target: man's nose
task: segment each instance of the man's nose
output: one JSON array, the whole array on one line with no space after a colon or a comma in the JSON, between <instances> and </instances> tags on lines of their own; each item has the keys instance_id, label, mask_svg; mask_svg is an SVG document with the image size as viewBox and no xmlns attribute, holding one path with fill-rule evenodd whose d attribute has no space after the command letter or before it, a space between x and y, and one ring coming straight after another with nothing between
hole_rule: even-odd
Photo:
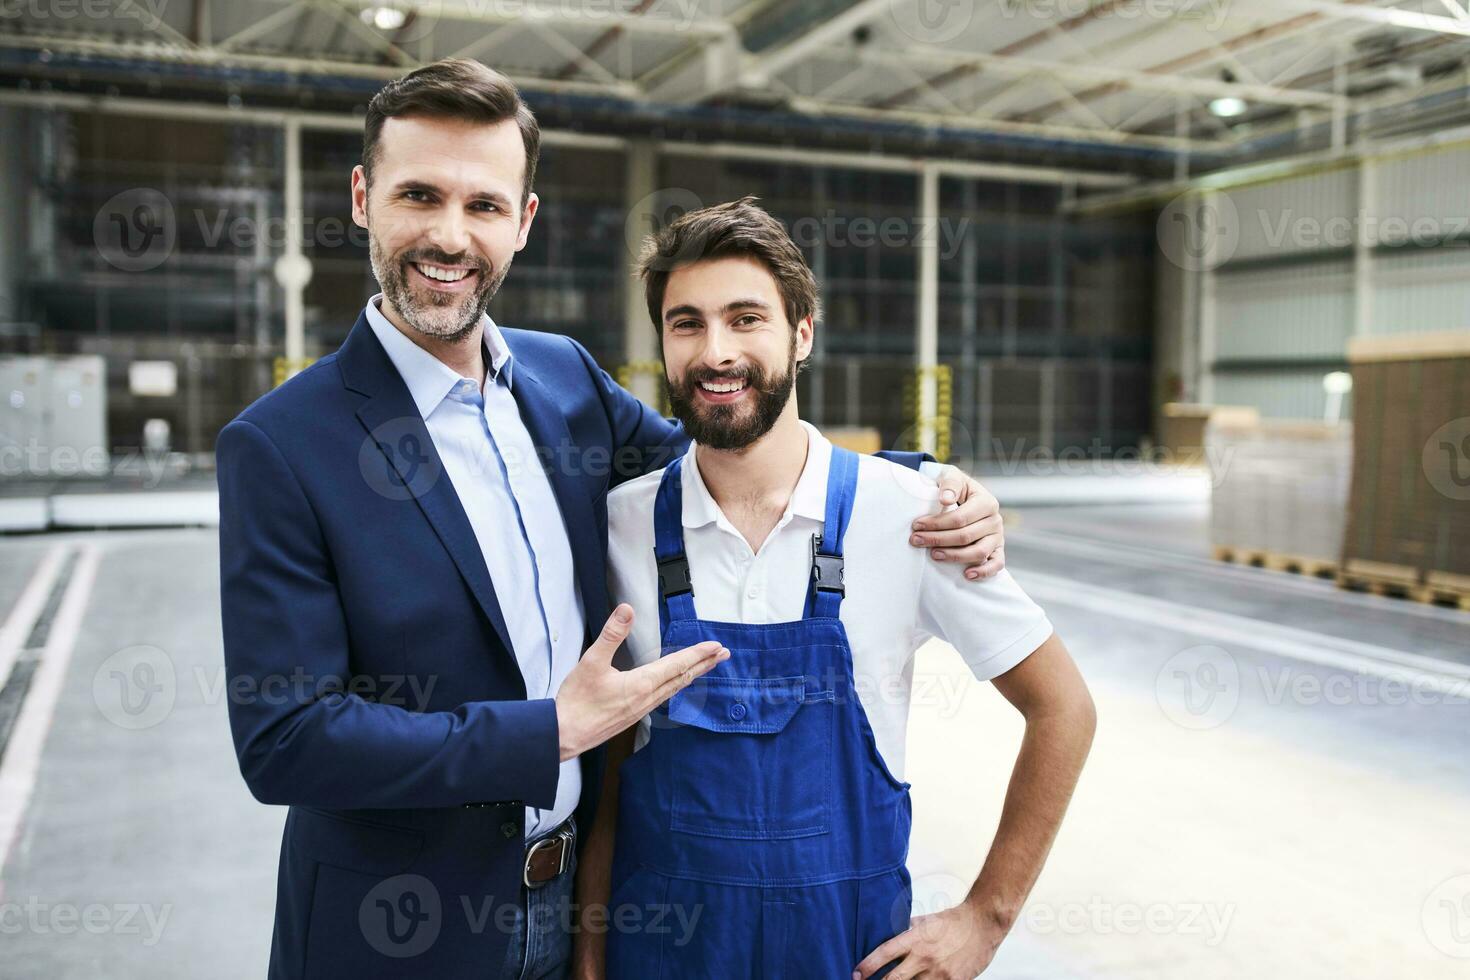
<instances>
[{"instance_id":1,"label":"man's nose","mask_svg":"<svg viewBox=\"0 0 1470 980\"><path fill-rule=\"evenodd\" d=\"M706 329L706 340L702 355L702 359L706 366L717 368L727 366L732 363L736 357L735 347L727 333L722 328L714 327Z\"/></svg>"},{"instance_id":2,"label":"man's nose","mask_svg":"<svg viewBox=\"0 0 1470 980\"><path fill-rule=\"evenodd\" d=\"M468 249L470 242L468 228L463 216L457 208L441 208L431 217L425 229L425 236L429 242L448 255L458 255Z\"/></svg>"}]
</instances>

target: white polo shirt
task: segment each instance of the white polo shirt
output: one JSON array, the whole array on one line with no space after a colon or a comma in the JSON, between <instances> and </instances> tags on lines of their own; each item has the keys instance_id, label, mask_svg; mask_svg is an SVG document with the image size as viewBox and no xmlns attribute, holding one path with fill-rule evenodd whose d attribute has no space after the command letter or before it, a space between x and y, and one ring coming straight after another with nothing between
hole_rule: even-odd
<instances>
[{"instance_id":1,"label":"white polo shirt","mask_svg":"<svg viewBox=\"0 0 1470 980\"><path fill-rule=\"evenodd\" d=\"M1053 633L1049 620L1006 571L980 584L965 579L960 563L932 561L926 550L908 544L913 519L941 511L936 482L916 471L874 456L861 456L852 515L844 540L846 594L839 611L851 644L856 685L884 761L896 777L902 780L915 651L932 636L953 644L978 679L986 681L1007 671L1039 647ZM807 460L784 515L755 553L714 502L699 472L693 446L682 461L683 525L697 614L701 619L756 624L802 619L810 570L810 538L823 524L832 445L816 428L802 421L809 438ZM626 649L635 666L656 660L661 650L654 536L654 505L662 470L621 485L609 494L610 588L614 601L631 604L636 618ZM647 743L649 721L645 718L636 737L637 749Z\"/></svg>"}]
</instances>

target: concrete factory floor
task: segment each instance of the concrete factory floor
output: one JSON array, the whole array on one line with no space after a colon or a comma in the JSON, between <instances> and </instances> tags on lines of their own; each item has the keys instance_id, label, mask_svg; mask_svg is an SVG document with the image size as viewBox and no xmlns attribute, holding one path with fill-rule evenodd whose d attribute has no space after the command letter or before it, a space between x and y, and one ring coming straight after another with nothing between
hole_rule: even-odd
<instances>
[{"instance_id":1,"label":"concrete factory floor","mask_svg":"<svg viewBox=\"0 0 1470 980\"><path fill-rule=\"evenodd\" d=\"M985 977L1159 980L1264 977L1461 978L1470 956L1470 761L1470 614L1338 590L1326 582L1215 563L1208 559L1203 504L1024 508L1011 516L1009 567L1047 610L1093 686L1101 721L1092 757L1059 840L1023 917ZM282 809L255 804L238 775L228 738L221 666L214 531L181 529L0 538L0 612L28 624L0 634L0 669L35 670L0 771L0 854L9 845L0 898L0 974L7 978L262 977L266 965ZM932 643L918 661L908 757L918 819L911 862L920 912L954 901L973 877L992 833L1021 731L1020 718L989 686L973 682L950 649ZM45 602L56 574L68 581L58 605ZM152 701L128 694L126 684L153 691Z\"/></svg>"}]
</instances>

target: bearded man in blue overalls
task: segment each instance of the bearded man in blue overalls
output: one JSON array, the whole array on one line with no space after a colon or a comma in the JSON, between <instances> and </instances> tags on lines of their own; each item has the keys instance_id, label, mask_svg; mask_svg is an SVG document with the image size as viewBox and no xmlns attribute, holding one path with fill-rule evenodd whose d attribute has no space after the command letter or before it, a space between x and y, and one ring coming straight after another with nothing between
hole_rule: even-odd
<instances>
[{"instance_id":1,"label":"bearded man in blue overalls","mask_svg":"<svg viewBox=\"0 0 1470 980\"><path fill-rule=\"evenodd\" d=\"M1091 743L1096 717L1086 686L1046 617L1006 572L976 587L956 563L930 562L897 533L916 518L940 511L938 489L921 474L835 446L798 417L794 378L812 349L818 295L812 272L780 223L748 199L688 213L651 239L641 262L650 315L660 333L670 401L695 445L665 469L623 485L609 496L610 585L622 613L634 616L626 657L639 665L702 640L719 640L732 655L612 743L601 803L582 856L577 884L583 919L574 947L577 976L618 980L746 980L750 978L972 978L984 970L1019 913L1048 853ZM990 853L964 902L911 922L912 888L906 864L911 818L908 784L902 780L913 654L931 636L951 643L979 679L990 681L1026 718L1026 731Z\"/></svg>"}]
</instances>

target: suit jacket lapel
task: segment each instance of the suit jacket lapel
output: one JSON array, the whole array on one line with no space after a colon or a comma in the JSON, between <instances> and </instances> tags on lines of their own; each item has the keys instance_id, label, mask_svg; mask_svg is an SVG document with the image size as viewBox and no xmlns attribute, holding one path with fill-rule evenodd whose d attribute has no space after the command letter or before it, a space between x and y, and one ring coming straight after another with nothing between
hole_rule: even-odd
<instances>
[{"instance_id":1,"label":"suit jacket lapel","mask_svg":"<svg viewBox=\"0 0 1470 980\"><path fill-rule=\"evenodd\" d=\"M369 397L356 412L370 439L359 456L364 477L375 490L393 499L413 499L425 515L508 652L514 657L514 649L477 539L421 416L406 386L362 316L339 353L345 385ZM371 472L378 466L386 467L377 473Z\"/></svg>"},{"instance_id":2,"label":"suit jacket lapel","mask_svg":"<svg viewBox=\"0 0 1470 980\"><path fill-rule=\"evenodd\" d=\"M603 549L586 483L575 472L587 459L584 450L573 443L564 416L551 392L521 358L516 357L512 389L524 422L542 459L542 464L557 500L572 549L578 585L581 591L588 637L599 631L607 614Z\"/></svg>"}]
</instances>

